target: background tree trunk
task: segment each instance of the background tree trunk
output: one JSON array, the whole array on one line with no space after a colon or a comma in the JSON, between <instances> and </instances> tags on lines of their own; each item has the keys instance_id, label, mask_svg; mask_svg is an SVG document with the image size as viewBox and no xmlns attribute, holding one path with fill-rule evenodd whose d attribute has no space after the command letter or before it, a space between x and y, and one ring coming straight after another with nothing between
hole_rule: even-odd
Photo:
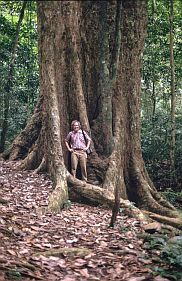
<instances>
[{"instance_id":1,"label":"background tree trunk","mask_svg":"<svg viewBox=\"0 0 182 281\"><path fill-rule=\"evenodd\" d=\"M170 0L170 5L169 9L170 9L169 13L170 33L170 64L171 82L170 80L171 88L171 132L170 151L170 155L171 175L171 181L175 181L175 140L176 136L175 129L175 113L176 103L175 84L175 74L174 55L173 48L174 44L173 33L173 16L174 18L173 11L173 0Z\"/></svg>"},{"instance_id":2,"label":"background tree trunk","mask_svg":"<svg viewBox=\"0 0 182 281\"><path fill-rule=\"evenodd\" d=\"M140 95L141 73L141 60L146 32L146 1L123 0L120 6L117 1L107 2L107 6L109 26L106 42L109 37L109 49L104 45L105 61L112 57L112 51L116 43L115 39L119 29L117 17L122 11L119 21L121 25L121 43L117 57L118 64L116 78L107 95L112 98L108 113L112 120L112 130L109 134L112 145L112 151L108 158L104 153L105 143L104 134L106 120L100 117L103 113L100 101L100 84L99 78L102 70L98 60L100 56L99 34L100 26L100 1L38 1L38 17L40 62L41 94L43 98L42 105L42 126L38 137L34 144L36 149L30 148L30 152L23 161L23 168L30 167L31 159L36 159L31 155L36 155L38 170L44 166L52 177L55 184L55 188L48 205L51 210L57 211L63 206L68 197L68 186L70 197L73 191L93 202L114 205L114 193L117 199L116 204L122 204L127 208L136 209L127 199L135 203L137 207L150 211L150 216L166 223L180 225L180 221L174 207L167 202L156 190L149 177L143 161L140 140ZM66 168L66 162L67 154L64 139L70 129L69 124L74 119L79 119L85 129L92 131L92 136L96 150L88 161L88 170L90 174L100 181L100 186L86 184L70 175ZM114 206L116 213L119 206ZM103 86L103 96L106 88ZM103 81L107 80L107 74Z\"/></svg>"}]
</instances>

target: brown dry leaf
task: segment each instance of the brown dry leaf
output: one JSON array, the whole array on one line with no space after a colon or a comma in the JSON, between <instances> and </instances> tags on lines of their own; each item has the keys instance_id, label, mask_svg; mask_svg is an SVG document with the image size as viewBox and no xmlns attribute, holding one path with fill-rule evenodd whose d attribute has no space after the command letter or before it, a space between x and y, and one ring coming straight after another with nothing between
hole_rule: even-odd
<instances>
[{"instance_id":1,"label":"brown dry leaf","mask_svg":"<svg viewBox=\"0 0 182 281\"><path fill-rule=\"evenodd\" d=\"M54 261L59 261L61 259L59 257L51 256L49 256L49 260Z\"/></svg>"},{"instance_id":2,"label":"brown dry leaf","mask_svg":"<svg viewBox=\"0 0 182 281\"><path fill-rule=\"evenodd\" d=\"M32 225L31 228L32 229L36 231L40 231L41 230L40 227L39 227Z\"/></svg>"},{"instance_id":3,"label":"brown dry leaf","mask_svg":"<svg viewBox=\"0 0 182 281\"><path fill-rule=\"evenodd\" d=\"M78 241L78 240L75 236L75 238L68 240L66 240L66 243L70 244L74 243Z\"/></svg>"},{"instance_id":4,"label":"brown dry leaf","mask_svg":"<svg viewBox=\"0 0 182 281\"><path fill-rule=\"evenodd\" d=\"M76 258L75 261L75 263L84 264L88 262L84 259L80 258Z\"/></svg>"},{"instance_id":5,"label":"brown dry leaf","mask_svg":"<svg viewBox=\"0 0 182 281\"><path fill-rule=\"evenodd\" d=\"M132 249L135 247L131 244L128 244L128 246L131 250Z\"/></svg>"},{"instance_id":6,"label":"brown dry leaf","mask_svg":"<svg viewBox=\"0 0 182 281\"><path fill-rule=\"evenodd\" d=\"M88 269L86 268L79 270L80 274L85 277L88 278L90 276L88 272Z\"/></svg>"},{"instance_id":7,"label":"brown dry leaf","mask_svg":"<svg viewBox=\"0 0 182 281\"><path fill-rule=\"evenodd\" d=\"M107 247L108 245L108 243L104 241L100 241L100 246L103 247Z\"/></svg>"},{"instance_id":8,"label":"brown dry leaf","mask_svg":"<svg viewBox=\"0 0 182 281\"><path fill-rule=\"evenodd\" d=\"M0 281L5 281L5 273L0 271Z\"/></svg>"},{"instance_id":9,"label":"brown dry leaf","mask_svg":"<svg viewBox=\"0 0 182 281\"><path fill-rule=\"evenodd\" d=\"M76 281L76 278L70 276L66 276L61 280L64 281Z\"/></svg>"},{"instance_id":10,"label":"brown dry leaf","mask_svg":"<svg viewBox=\"0 0 182 281\"><path fill-rule=\"evenodd\" d=\"M139 258L141 259L139 259L140 261L141 262L147 265L148 264L152 264L152 261L151 260L147 260Z\"/></svg>"},{"instance_id":11,"label":"brown dry leaf","mask_svg":"<svg viewBox=\"0 0 182 281\"><path fill-rule=\"evenodd\" d=\"M42 243L42 246L48 248L52 248L52 244L48 243Z\"/></svg>"},{"instance_id":12,"label":"brown dry leaf","mask_svg":"<svg viewBox=\"0 0 182 281\"><path fill-rule=\"evenodd\" d=\"M19 252L21 255L26 254L29 252L29 249L26 248L19 251Z\"/></svg>"},{"instance_id":13,"label":"brown dry leaf","mask_svg":"<svg viewBox=\"0 0 182 281\"><path fill-rule=\"evenodd\" d=\"M154 281L171 281L169 279L161 277L162 276L156 276L154 279Z\"/></svg>"},{"instance_id":14,"label":"brown dry leaf","mask_svg":"<svg viewBox=\"0 0 182 281\"><path fill-rule=\"evenodd\" d=\"M15 256L17 256L17 253L13 250L9 250L8 248L7 252L12 255Z\"/></svg>"},{"instance_id":15,"label":"brown dry leaf","mask_svg":"<svg viewBox=\"0 0 182 281\"><path fill-rule=\"evenodd\" d=\"M132 277L126 280L127 281L147 281L146 277L144 276L140 277Z\"/></svg>"}]
</instances>

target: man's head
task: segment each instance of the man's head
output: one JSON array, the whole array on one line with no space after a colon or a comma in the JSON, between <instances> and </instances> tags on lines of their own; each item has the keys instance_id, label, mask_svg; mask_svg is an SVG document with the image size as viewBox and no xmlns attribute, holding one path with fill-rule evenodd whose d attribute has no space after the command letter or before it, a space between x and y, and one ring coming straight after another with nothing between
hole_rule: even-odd
<instances>
[{"instance_id":1,"label":"man's head","mask_svg":"<svg viewBox=\"0 0 182 281\"><path fill-rule=\"evenodd\" d=\"M78 131L81 127L80 122L76 120L74 120L73 122L72 120L71 126L72 130L76 131L74 132Z\"/></svg>"}]
</instances>

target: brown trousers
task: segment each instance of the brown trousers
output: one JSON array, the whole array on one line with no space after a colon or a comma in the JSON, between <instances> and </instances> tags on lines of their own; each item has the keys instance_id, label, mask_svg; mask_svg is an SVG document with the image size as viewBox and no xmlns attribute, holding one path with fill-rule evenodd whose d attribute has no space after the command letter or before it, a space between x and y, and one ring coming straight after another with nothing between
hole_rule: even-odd
<instances>
[{"instance_id":1,"label":"brown trousers","mask_svg":"<svg viewBox=\"0 0 182 281\"><path fill-rule=\"evenodd\" d=\"M85 152L81 150L76 150L71 153L71 172L74 177L76 177L76 172L78 164L78 162L79 162L81 170L81 172L82 180L87 181L87 173L86 166L87 160L87 156Z\"/></svg>"}]
</instances>

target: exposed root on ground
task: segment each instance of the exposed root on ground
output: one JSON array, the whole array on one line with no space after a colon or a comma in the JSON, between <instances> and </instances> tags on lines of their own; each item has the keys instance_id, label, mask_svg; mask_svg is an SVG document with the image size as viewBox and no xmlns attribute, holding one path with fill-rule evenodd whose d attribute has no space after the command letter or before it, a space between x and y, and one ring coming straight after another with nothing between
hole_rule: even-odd
<instances>
[{"instance_id":1,"label":"exposed root on ground","mask_svg":"<svg viewBox=\"0 0 182 281\"><path fill-rule=\"evenodd\" d=\"M72 192L74 192L78 194L82 197L87 199L94 204L103 205L107 207L112 208L115 202L114 194L108 190L106 190L100 187L93 185L85 183L79 180L74 178L70 175L68 177L69 195L72 196ZM148 222L148 218L143 214L141 210L136 207L128 200L124 200L120 197L120 206L127 215L137 218L141 223L146 222Z\"/></svg>"},{"instance_id":2,"label":"exposed root on ground","mask_svg":"<svg viewBox=\"0 0 182 281\"><path fill-rule=\"evenodd\" d=\"M91 250L87 248L78 248L74 247L72 248L68 248L64 247L66 248L53 249L38 253L34 256L38 256L41 255L47 257L53 256L56 257L63 257L61 256L66 255L73 258L74 257L82 257L82 258L90 254L91 252Z\"/></svg>"},{"instance_id":3,"label":"exposed root on ground","mask_svg":"<svg viewBox=\"0 0 182 281\"><path fill-rule=\"evenodd\" d=\"M66 178L68 179L69 193L70 197L72 196L72 192L79 194L82 198L85 198L94 204L97 204L107 206L111 208L112 208L115 202L114 194L108 190L106 190L100 187L93 185L85 183L79 180L74 178L70 175ZM145 211L143 211L136 207L133 203L128 200L124 200L120 197L120 208L129 216L137 218L142 224L144 223L148 223L154 220L156 220L162 223L170 225L176 228L181 228L182 224L182 221L179 216L177 212L178 211L174 211L168 210L168 214L172 215L168 217L169 216L159 215L151 212ZM158 204L158 207L161 208L161 206L158 202L154 204Z\"/></svg>"},{"instance_id":4,"label":"exposed root on ground","mask_svg":"<svg viewBox=\"0 0 182 281\"><path fill-rule=\"evenodd\" d=\"M46 162L44 157L43 157L41 162L39 166L34 170L34 173L38 173L43 172L46 170Z\"/></svg>"},{"instance_id":5,"label":"exposed root on ground","mask_svg":"<svg viewBox=\"0 0 182 281\"><path fill-rule=\"evenodd\" d=\"M148 182L148 178L147 175L149 174L143 172L142 168L138 167L137 162L133 160L132 172L130 177L132 178L132 182L134 187L134 191L133 191L138 199L138 202L135 202L144 209L157 214L162 217L164 216L165 217L174 218L178 217L178 214L175 208L168 202L164 199L160 193L158 193L156 189L152 186L150 186L150 182Z\"/></svg>"},{"instance_id":6,"label":"exposed root on ground","mask_svg":"<svg viewBox=\"0 0 182 281\"><path fill-rule=\"evenodd\" d=\"M150 218L159 222L162 223L169 225L175 228L182 229L182 220L179 216L177 212L176 213L176 219L174 216L173 218L169 217L162 216L155 213L150 212L146 211L144 213L150 217Z\"/></svg>"}]
</instances>

